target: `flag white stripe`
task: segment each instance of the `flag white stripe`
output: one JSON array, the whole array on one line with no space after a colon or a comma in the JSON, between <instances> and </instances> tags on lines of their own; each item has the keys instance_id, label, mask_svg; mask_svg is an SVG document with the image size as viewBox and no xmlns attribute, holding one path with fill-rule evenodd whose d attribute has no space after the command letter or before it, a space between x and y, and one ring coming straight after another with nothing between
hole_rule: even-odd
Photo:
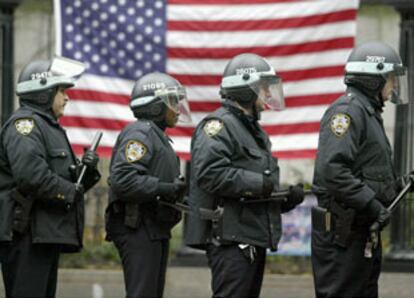
<instances>
[{"instance_id":1,"label":"flag white stripe","mask_svg":"<svg viewBox=\"0 0 414 298\"><path fill-rule=\"evenodd\" d=\"M341 22L307 27L290 29L270 30L242 31L209 32L195 31L168 31L166 37L167 43L167 47L190 48L222 48L245 47L275 46L300 43L327 40L332 38L349 37L354 36L356 28L356 23L352 21Z\"/></svg>"},{"instance_id":2,"label":"flag white stripe","mask_svg":"<svg viewBox=\"0 0 414 298\"><path fill-rule=\"evenodd\" d=\"M91 141L98 130L104 133L99 146L108 146L113 147L119 134L119 130L107 130L91 128L65 127L70 143L75 144L86 145L90 145Z\"/></svg>"},{"instance_id":3,"label":"flag white stripe","mask_svg":"<svg viewBox=\"0 0 414 298\"><path fill-rule=\"evenodd\" d=\"M318 133L310 133L308 134L280 135L281 136L270 136L270 140L272 144L272 151L278 151L299 150L314 149L317 147L318 139ZM173 147L176 151L181 152L188 152L190 145L191 139L187 137L172 137L173 143Z\"/></svg>"},{"instance_id":4,"label":"flag white stripe","mask_svg":"<svg viewBox=\"0 0 414 298\"><path fill-rule=\"evenodd\" d=\"M65 112L65 116L75 116L79 117L118 120L131 122L135 120L128 106L104 102L98 102L80 101L71 101L66 108ZM299 122L303 123L319 121L323 114L327 106L325 105L320 105L318 106L311 106L288 108L282 111L267 111L262 113L262 118L261 123L264 125L268 125L291 124ZM194 126L202 119L210 113L206 112L192 112L193 124L180 124L180 126Z\"/></svg>"},{"instance_id":5,"label":"flag white stripe","mask_svg":"<svg viewBox=\"0 0 414 298\"><path fill-rule=\"evenodd\" d=\"M286 71L303 70L318 67L322 67L344 65L352 49L339 49L320 52L272 57L266 57L266 60L275 68L277 72ZM166 69L168 73L177 74L210 75L219 75L221 76L229 59L185 59L171 58L167 60Z\"/></svg>"},{"instance_id":6,"label":"flag white stripe","mask_svg":"<svg viewBox=\"0 0 414 298\"><path fill-rule=\"evenodd\" d=\"M132 89L134 84L134 80L128 80L115 77L107 77L99 76L91 74L84 74L76 83L76 89L80 89L97 91L102 92L115 93L121 95L130 95Z\"/></svg>"},{"instance_id":7,"label":"flag white stripe","mask_svg":"<svg viewBox=\"0 0 414 298\"><path fill-rule=\"evenodd\" d=\"M293 3L257 4L235 5L171 5L167 6L167 19L173 21L231 21L237 18L237 20L261 20L287 18L310 16L316 14L320 14L358 8L358 0L344 0L340 1L322 0L318 1L308 1Z\"/></svg>"},{"instance_id":8,"label":"flag white stripe","mask_svg":"<svg viewBox=\"0 0 414 298\"><path fill-rule=\"evenodd\" d=\"M104 102L99 102L78 100L74 100L69 102L65 109L65 116L75 116L89 118L96 118L116 120L127 121L135 121L131 109L126 105Z\"/></svg>"}]
</instances>

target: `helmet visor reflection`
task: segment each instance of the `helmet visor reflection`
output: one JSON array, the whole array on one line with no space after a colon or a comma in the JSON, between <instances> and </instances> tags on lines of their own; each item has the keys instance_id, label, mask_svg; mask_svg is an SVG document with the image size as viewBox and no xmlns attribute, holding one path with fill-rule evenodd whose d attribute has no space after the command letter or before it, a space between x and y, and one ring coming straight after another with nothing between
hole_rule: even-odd
<instances>
[{"instance_id":1,"label":"helmet visor reflection","mask_svg":"<svg viewBox=\"0 0 414 298\"><path fill-rule=\"evenodd\" d=\"M264 101L268 108L274 110L283 110L285 107L284 97L282 83L282 79L275 75L268 75L264 76L262 75L259 81L254 83L250 86L254 91L258 97L258 99Z\"/></svg>"},{"instance_id":2,"label":"helmet visor reflection","mask_svg":"<svg viewBox=\"0 0 414 298\"><path fill-rule=\"evenodd\" d=\"M161 99L167 106L171 110L180 115L178 121L186 123L186 122L191 123L191 118L189 106L186 94L185 88L180 86L181 87L169 87L164 89L160 89L155 92L155 96Z\"/></svg>"},{"instance_id":3,"label":"helmet visor reflection","mask_svg":"<svg viewBox=\"0 0 414 298\"><path fill-rule=\"evenodd\" d=\"M410 103L409 98L408 80L408 76L406 72L404 75L396 76L394 82L394 86L393 90L391 94L391 102L395 103L396 104L406 104Z\"/></svg>"}]
</instances>

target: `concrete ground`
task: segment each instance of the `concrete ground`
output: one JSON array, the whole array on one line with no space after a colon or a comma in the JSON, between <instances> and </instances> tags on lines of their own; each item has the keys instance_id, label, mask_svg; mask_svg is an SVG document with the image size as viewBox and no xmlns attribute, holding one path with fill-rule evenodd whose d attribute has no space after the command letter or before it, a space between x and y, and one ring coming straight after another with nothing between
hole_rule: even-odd
<instances>
[{"instance_id":1,"label":"concrete ground","mask_svg":"<svg viewBox=\"0 0 414 298\"><path fill-rule=\"evenodd\" d=\"M100 298L111 298L124 297L125 294L124 289L122 272L118 270L89 270L63 269L59 271L59 279L57 297L66 298L72 297L81 298L85 297ZM168 298L205 297L211 297L210 288L210 273L207 267L169 267L168 269L165 293L164 297ZM286 298L301 298L314 297L312 275L290 275L266 274L263 285L261 298L271 297ZM382 273L380 280L380 298L409 298L414 297L414 273ZM4 292L3 285L0 281L0 297L4 297Z\"/></svg>"}]
</instances>

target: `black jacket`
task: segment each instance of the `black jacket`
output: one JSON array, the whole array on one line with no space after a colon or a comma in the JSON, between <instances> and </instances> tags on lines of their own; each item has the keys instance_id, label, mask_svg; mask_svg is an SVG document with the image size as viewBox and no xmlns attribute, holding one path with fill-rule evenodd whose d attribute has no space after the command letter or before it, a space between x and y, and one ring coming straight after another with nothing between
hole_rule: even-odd
<instances>
[{"instance_id":1,"label":"black jacket","mask_svg":"<svg viewBox=\"0 0 414 298\"><path fill-rule=\"evenodd\" d=\"M202 220L195 216L189 216L186 227L185 240L187 245L198 248L204 248L206 244L216 241L223 243L231 242L249 244L267 248L277 249L277 245L281 235L281 209L278 203L245 204L240 202L241 197L251 200L262 197L263 187L263 175L266 170L270 170L270 177L277 189L279 182L279 170L276 158L272 157L269 138L256 121L250 120L234 107L231 103L227 102L220 108L201 121L193 134L191 146L191 173L189 203L195 207L214 209L221 205L224 209L223 216L219 222L213 225L212 221Z\"/></svg>"},{"instance_id":2,"label":"black jacket","mask_svg":"<svg viewBox=\"0 0 414 298\"><path fill-rule=\"evenodd\" d=\"M322 118L320 132L318 150L314 175L314 185L320 205L327 206L330 200L335 200L346 206L356 210L362 221L364 208L372 199L380 199L384 205L388 205L395 194L395 174L392 159L392 150L384 129L381 113L383 109L376 99L368 97L355 88L349 87L344 95L334 102L327 110ZM339 119L349 119L349 123L341 126Z\"/></svg>"},{"instance_id":3,"label":"black jacket","mask_svg":"<svg viewBox=\"0 0 414 298\"><path fill-rule=\"evenodd\" d=\"M114 212L118 211L124 216L130 216L135 218L132 228L139 228L142 224L146 228L151 239L167 239L171 237L170 230L181 218L181 214L173 209L162 205L156 201L160 191L161 184L165 182L173 182L175 178L179 176L179 160L170 143L170 138L151 120L138 120L125 128L118 137L114 147L111 161L109 182L110 186L109 199L109 205L107 209L107 228L108 238L111 239L111 231L110 226L116 221Z\"/></svg>"},{"instance_id":4,"label":"black jacket","mask_svg":"<svg viewBox=\"0 0 414 298\"><path fill-rule=\"evenodd\" d=\"M33 201L30 225L33 243L50 243L62 245L62 251L77 251L82 245L82 239L84 223L84 205L83 198L75 193L76 173L70 170L70 166L79 164L67 139L66 132L50 114L29 106L23 106L15 112L2 128L0 135L0 241L11 241L13 234L12 230L15 202L11 195L12 190L16 189L25 197ZM89 188L98 181L100 177L99 173L95 172L88 176ZM75 203L67 211L66 203L71 201Z\"/></svg>"}]
</instances>

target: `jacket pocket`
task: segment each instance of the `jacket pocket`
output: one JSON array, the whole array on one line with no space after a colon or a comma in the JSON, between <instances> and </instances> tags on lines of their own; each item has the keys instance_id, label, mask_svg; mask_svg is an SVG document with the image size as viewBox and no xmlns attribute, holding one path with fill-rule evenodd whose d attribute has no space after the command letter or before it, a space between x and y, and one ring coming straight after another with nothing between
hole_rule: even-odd
<instances>
[{"instance_id":1,"label":"jacket pocket","mask_svg":"<svg viewBox=\"0 0 414 298\"><path fill-rule=\"evenodd\" d=\"M243 152L250 157L256 159L260 159L264 156L263 155L258 149L250 148L243 146Z\"/></svg>"},{"instance_id":2,"label":"jacket pocket","mask_svg":"<svg viewBox=\"0 0 414 298\"><path fill-rule=\"evenodd\" d=\"M48 153L49 166L53 171L54 172L65 178L69 180L71 180L70 172L69 169L70 163L69 152L65 149L50 149Z\"/></svg>"},{"instance_id":3,"label":"jacket pocket","mask_svg":"<svg viewBox=\"0 0 414 298\"><path fill-rule=\"evenodd\" d=\"M383 204L388 205L394 198L396 194L395 190L394 179L392 173L389 173L389 168L385 166L375 166L371 167L367 167L362 170L363 181L376 193L377 197Z\"/></svg>"}]
</instances>

